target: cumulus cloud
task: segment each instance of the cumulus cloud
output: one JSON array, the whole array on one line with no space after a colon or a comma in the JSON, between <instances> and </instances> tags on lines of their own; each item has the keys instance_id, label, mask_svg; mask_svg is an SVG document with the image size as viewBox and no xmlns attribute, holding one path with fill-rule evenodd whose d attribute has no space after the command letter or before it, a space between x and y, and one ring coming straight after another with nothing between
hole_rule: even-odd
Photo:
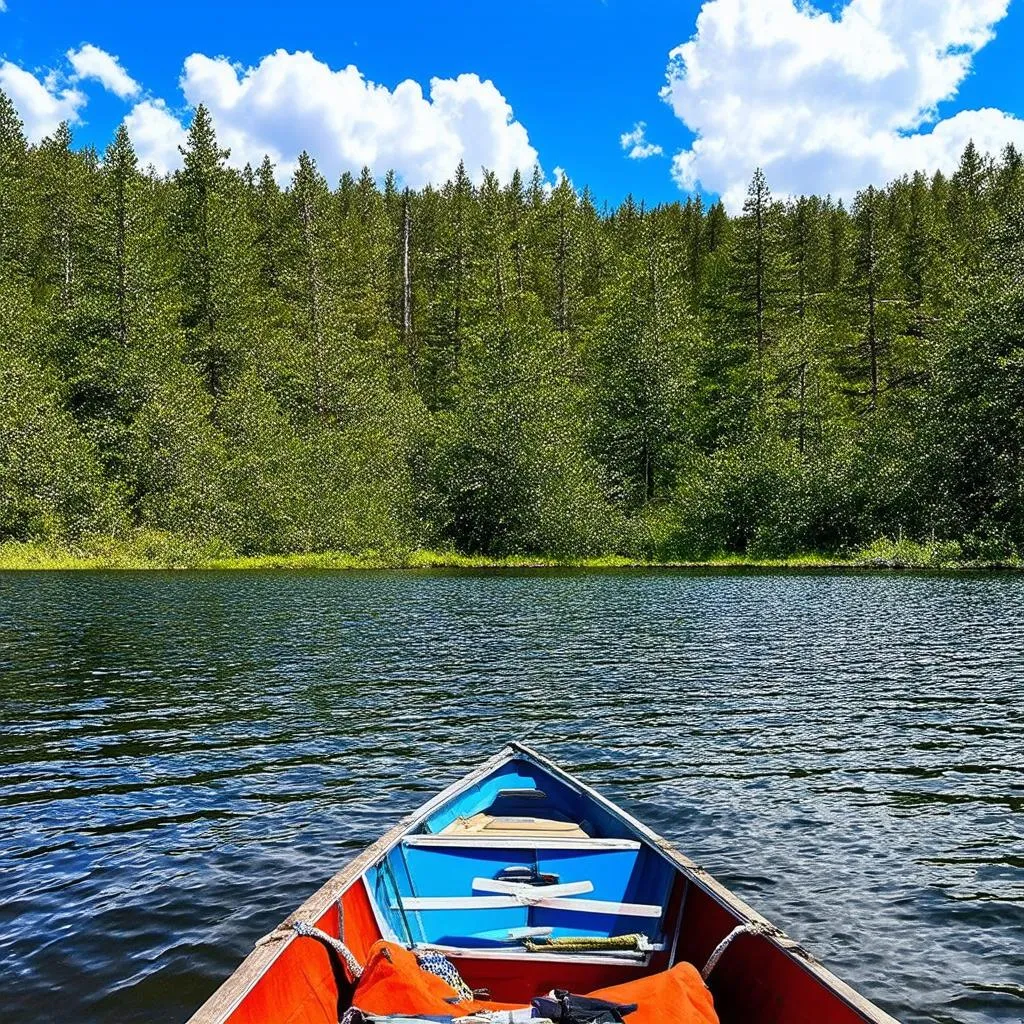
<instances>
[{"instance_id":1,"label":"cumulus cloud","mask_svg":"<svg viewBox=\"0 0 1024 1024\"><path fill-rule=\"evenodd\" d=\"M181 158L179 146L184 146L186 139L186 130L162 100L146 100L135 105L124 121L134 147L143 166L152 166L158 173L165 174L180 166Z\"/></svg>"},{"instance_id":2,"label":"cumulus cloud","mask_svg":"<svg viewBox=\"0 0 1024 1024\"><path fill-rule=\"evenodd\" d=\"M830 191L846 198L869 183L883 183L914 169L952 169L970 138L982 149L997 151L1010 140L1024 148L1024 121L997 110L971 110L938 120L937 105L954 97L971 68L974 55L993 38L996 25L1006 16L1009 0L850 0L834 15L801 0L705 0L692 38L672 51L662 96L697 138L673 159L673 175L683 189L703 188L721 194L730 209L741 207L748 179L756 166L762 166L778 194Z\"/></svg>"},{"instance_id":3,"label":"cumulus cloud","mask_svg":"<svg viewBox=\"0 0 1024 1024\"><path fill-rule=\"evenodd\" d=\"M67 51L67 57L74 70L76 79L94 79L121 99L127 99L139 94L140 86L121 66L118 58L95 46L87 43L76 49Z\"/></svg>"},{"instance_id":4,"label":"cumulus cloud","mask_svg":"<svg viewBox=\"0 0 1024 1024\"><path fill-rule=\"evenodd\" d=\"M8 95L24 124L26 137L33 142L37 142L54 131L63 120L73 124L80 122L80 111L86 103L86 96L80 91L72 87L61 87L58 76L51 72L41 80L35 75L8 61L0 61L0 88Z\"/></svg>"},{"instance_id":5,"label":"cumulus cloud","mask_svg":"<svg viewBox=\"0 0 1024 1024\"><path fill-rule=\"evenodd\" d=\"M636 123L631 131L624 133L620 136L620 145L630 159L645 159L663 154L663 148L659 145L649 143L646 139L646 123L641 121Z\"/></svg>"},{"instance_id":6,"label":"cumulus cloud","mask_svg":"<svg viewBox=\"0 0 1024 1024\"><path fill-rule=\"evenodd\" d=\"M412 187L448 180L462 159L470 176L479 181L484 166L506 182L516 169L527 174L538 159L524 126L514 119L512 108L493 83L467 73L452 79L432 78L428 97L417 82L406 79L391 89L367 80L355 65L335 70L309 53L280 50L263 58L256 67L242 68L223 58L194 54L185 61L180 83L189 106L204 104L211 111L221 144L230 150L233 165L256 164L268 153L282 179L294 170L299 152L308 149L329 181L367 165L378 175L391 168ZM178 166L177 157L161 134L160 126L171 128L168 108L147 101L136 106L127 122L141 158L162 169Z\"/></svg>"}]
</instances>

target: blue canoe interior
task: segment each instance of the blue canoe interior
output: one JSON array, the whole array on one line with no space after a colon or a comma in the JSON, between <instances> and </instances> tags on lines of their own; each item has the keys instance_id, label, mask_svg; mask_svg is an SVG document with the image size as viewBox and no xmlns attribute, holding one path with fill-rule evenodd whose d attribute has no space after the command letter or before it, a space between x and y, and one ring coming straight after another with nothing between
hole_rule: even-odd
<instances>
[{"instance_id":1,"label":"blue canoe interior","mask_svg":"<svg viewBox=\"0 0 1024 1024\"><path fill-rule=\"evenodd\" d=\"M429 944L459 948L514 947L524 938L607 937L641 933L652 947L665 941L663 918L676 872L673 867L604 809L528 762L512 761L428 817L419 832L409 835L366 875L387 937L409 945Z\"/></svg>"},{"instance_id":2,"label":"blue canoe interior","mask_svg":"<svg viewBox=\"0 0 1024 1024\"><path fill-rule=\"evenodd\" d=\"M487 989L495 1000L522 1006L555 987L582 993L661 976L685 961L705 973L721 1024L897 1024L887 1014L839 980L793 940L767 922L672 845L578 779L522 744L513 744L430 801L340 871L267 937L192 1018L191 1024L333 1024L351 1004L355 982L328 943L343 938L343 953L363 962L382 940L413 951L443 953L473 989ZM316 928L323 942L308 936Z\"/></svg>"}]
</instances>

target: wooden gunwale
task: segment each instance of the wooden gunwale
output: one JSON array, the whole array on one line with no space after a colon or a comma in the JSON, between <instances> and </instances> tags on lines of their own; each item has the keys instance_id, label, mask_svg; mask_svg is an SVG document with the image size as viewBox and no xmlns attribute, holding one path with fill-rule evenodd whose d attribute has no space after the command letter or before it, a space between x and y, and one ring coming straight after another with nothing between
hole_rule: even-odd
<instances>
[{"instance_id":1,"label":"wooden gunwale","mask_svg":"<svg viewBox=\"0 0 1024 1024\"><path fill-rule=\"evenodd\" d=\"M222 1024L241 1003L266 971L297 936L292 930L292 923L301 920L314 925L335 905L346 890L397 845L405 834L423 822L434 810L508 761L513 751L511 744L401 820L383 836L348 862L270 933L261 940L235 971L190 1018L187 1024Z\"/></svg>"},{"instance_id":2,"label":"wooden gunwale","mask_svg":"<svg viewBox=\"0 0 1024 1024\"><path fill-rule=\"evenodd\" d=\"M186 1024L221 1024L234 1012L273 963L298 936L291 930L292 923L301 920L314 925L335 905L346 890L400 842L404 835L422 823L433 811L516 756L527 759L600 804L617 819L640 835L687 879L737 919L737 923L757 923L766 930L757 937L774 945L802 970L810 974L870 1024L901 1024L828 970L801 945L758 913L670 842L598 792L524 744L513 742L402 820L377 841L350 860L274 930L262 939L234 972L191 1017Z\"/></svg>"},{"instance_id":3,"label":"wooden gunwale","mask_svg":"<svg viewBox=\"0 0 1024 1024\"><path fill-rule=\"evenodd\" d=\"M768 931L758 938L766 939L800 967L813 976L872 1024L901 1024L897 1020L867 999L831 972L798 942L787 935L719 882L707 871L683 853L671 842L606 798L599 792L567 773L542 755L521 744L514 742L508 746L521 755L536 762L539 766L572 784L646 839L663 857L675 866L691 882L744 923L757 922Z\"/></svg>"}]
</instances>

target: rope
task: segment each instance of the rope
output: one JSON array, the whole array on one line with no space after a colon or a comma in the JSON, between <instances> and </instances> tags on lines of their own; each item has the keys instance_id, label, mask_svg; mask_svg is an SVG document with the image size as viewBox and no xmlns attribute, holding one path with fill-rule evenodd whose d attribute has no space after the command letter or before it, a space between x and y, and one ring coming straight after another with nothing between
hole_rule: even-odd
<instances>
[{"instance_id":1,"label":"rope","mask_svg":"<svg viewBox=\"0 0 1024 1024\"><path fill-rule=\"evenodd\" d=\"M708 978L734 940L743 934L760 935L768 934L768 928L759 922L753 921L738 926L728 933L718 944L712 952L704 968L701 973L702 979L706 982Z\"/></svg>"},{"instance_id":2,"label":"rope","mask_svg":"<svg viewBox=\"0 0 1024 1024\"><path fill-rule=\"evenodd\" d=\"M353 979L357 979L363 974L363 968L354 955L342 941L317 928L305 921L299 920L293 922L291 927L296 934L303 937L310 937L319 941L324 945L339 954Z\"/></svg>"},{"instance_id":3,"label":"rope","mask_svg":"<svg viewBox=\"0 0 1024 1024\"><path fill-rule=\"evenodd\" d=\"M561 937L545 939L524 939L524 947L531 952L557 951L568 952L579 952L609 950L616 951L632 951L643 952L648 947L646 937L638 934L609 937Z\"/></svg>"}]
</instances>

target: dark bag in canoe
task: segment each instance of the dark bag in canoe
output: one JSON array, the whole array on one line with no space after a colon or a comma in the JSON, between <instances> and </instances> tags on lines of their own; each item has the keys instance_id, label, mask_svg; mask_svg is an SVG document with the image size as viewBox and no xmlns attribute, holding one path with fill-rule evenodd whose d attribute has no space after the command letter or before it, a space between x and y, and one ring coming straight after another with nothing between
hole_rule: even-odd
<instances>
[{"instance_id":1,"label":"dark bag in canoe","mask_svg":"<svg viewBox=\"0 0 1024 1024\"><path fill-rule=\"evenodd\" d=\"M539 1016L549 1019L557 1024L624 1024L625 1016L637 1009L637 1004L620 1004L598 999L575 995L563 990L554 990L549 996L535 998L531 1004Z\"/></svg>"}]
</instances>

